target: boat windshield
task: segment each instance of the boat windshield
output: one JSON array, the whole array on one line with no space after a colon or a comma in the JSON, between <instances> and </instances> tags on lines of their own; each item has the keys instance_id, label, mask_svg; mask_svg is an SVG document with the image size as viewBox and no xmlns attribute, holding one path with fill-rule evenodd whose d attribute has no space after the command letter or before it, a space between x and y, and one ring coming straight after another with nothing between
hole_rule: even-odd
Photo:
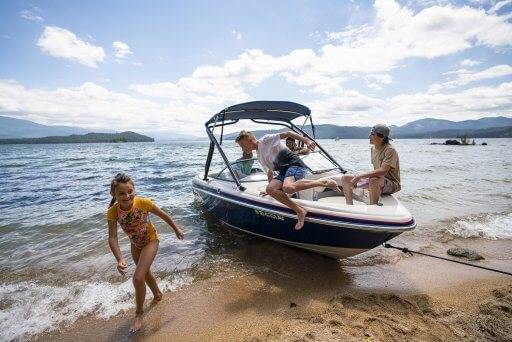
<instances>
[{"instance_id":1,"label":"boat windshield","mask_svg":"<svg viewBox=\"0 0 512 342\"><path fill-rule=\"evenodd\" d=\"M267 177L256 157L252 159L239 159L230 163L233 170L236 174L241 183L247 182L267 181ZM334 164L320 152L318 151L301 157L309 172L313 174L318 174L338 169L338 167ZM227 167L223 167L225 168L215 176L215 178L230 181L234 181Z\"/></svg>"},{"instance_id":2,"label":"boat windshield","mask_svg":"<svg viewBox=\"0 0 512 342\"><path fill-rule=\"evenodd\" d=\"M333 163L320 151L316 151L311 153L310 153L301 157L302 160L305 164L311 173L316 174L326 172L337 169L339 168Z\"/></svg>"}]
</instances>

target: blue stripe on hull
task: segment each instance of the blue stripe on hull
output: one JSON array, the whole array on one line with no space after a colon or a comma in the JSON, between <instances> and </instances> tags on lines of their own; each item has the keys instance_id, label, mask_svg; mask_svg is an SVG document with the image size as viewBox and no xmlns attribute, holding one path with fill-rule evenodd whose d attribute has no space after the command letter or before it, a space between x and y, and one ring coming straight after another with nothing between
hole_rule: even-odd
<instances>
[{"instance_id":1,"label":"blue stripe on hull","mask_svg":"<svg viewBox=\"0 0 512 342\"><path fill-rule=\"evenodd\" d=\"M281 215L272 213L262 210L249 208L241 204L224 200L219 197L210 195L204 191L195 191L196 195L202 200L204 208L211 213L218 219L234 227L239 227L244 230L250 232L271 238L289 241L296 243L310 244L322 246L362 249L371 249L400 234L399 232L375 231L369 231L331 226L306 221L304 227L298 231L294 229L297 220Z\"/></svg>"}]
</instances>

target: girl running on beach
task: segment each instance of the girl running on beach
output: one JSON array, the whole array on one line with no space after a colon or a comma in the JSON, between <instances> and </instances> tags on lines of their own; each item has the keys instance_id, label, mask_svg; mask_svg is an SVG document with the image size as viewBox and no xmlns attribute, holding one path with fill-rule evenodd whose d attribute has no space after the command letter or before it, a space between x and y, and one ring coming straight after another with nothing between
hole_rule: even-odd
<instances>
[{"instance_id":1,"label":"girl running on beach","mask_svg":"<svg viewBox=\"0 0 512 342\"><path fill-rule=\"evenodd\" d=\"M142 317L147 284L153 294L153 303L157 303L162 298L162 294L153 275L150 270L151 265L157 253L159 242L157 231L149 219L149 213L153 213L163 219L174 231L179 240L184 239L184 233L173 221L169 215L162 210L148 198L136 196L134 183L128 175L119 172L111 182L110 191L112 198L107 214L109 233L109 245L118 263L117 268L122 275L126 274L127 264L119 247L117 235L117 222L129 237L131 242L131 253L136 266L135 272L133 276L133 282L135 289L136 308L135 317L130 329L132 333L142 329Z\"/></svg>"}]
</instances>

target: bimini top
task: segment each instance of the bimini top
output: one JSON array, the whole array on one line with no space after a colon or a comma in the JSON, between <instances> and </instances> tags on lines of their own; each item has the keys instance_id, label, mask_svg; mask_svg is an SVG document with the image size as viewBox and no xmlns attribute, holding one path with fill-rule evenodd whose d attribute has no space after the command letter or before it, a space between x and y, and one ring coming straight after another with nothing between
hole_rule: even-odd
<instances>
[{"instance_id":1,"label":"bimini top","mask_svg":"<svg viewBox=\"0 0 512 342\"><path fill-rule=\"evenodd\" d=\"M283 101L252 101L228 107L212 117L206 124L214 123L219 120L228 120L251 119L268 120L283 121L288 122L301 116L310 117L311 112L309 108L298 103Z\"/></svg>"}]
</instances>

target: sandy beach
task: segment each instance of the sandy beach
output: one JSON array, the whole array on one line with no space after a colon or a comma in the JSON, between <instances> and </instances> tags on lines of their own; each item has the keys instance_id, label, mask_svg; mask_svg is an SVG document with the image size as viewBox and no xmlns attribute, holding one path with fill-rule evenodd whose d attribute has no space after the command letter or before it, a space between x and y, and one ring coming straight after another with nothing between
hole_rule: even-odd
<instances>
[{"instance_id":1,"label":"sandy beach","mask_svg":"<svg viewBox=\"0 0 512 342\"><path fill-rule=\"evenodd\" d=\"M261 241L238 255L239 267L197 282L165 295L162 302L152 307L148 305L143 331L133 336L127 333L133 312L127 312L108 320L85 318L68 327L62 327L59 331L41 336L40 341L55 340L118 341L122 340L217 341L328 341L333 340L356 341L448 341L469 340L512 341L512 277L421 256L407 257L393 251L385 251L396 255L397 262L359 265L357 261L337 261L313 254ZM475 241L476 250L487 258L480 265L511 271L511 256L503 252L509 241ZM443 255L444 243L429 248L426 252ZM452 240L449 245L465 245L473 248L471 240Z\"/></svg>"}]
</instances>

